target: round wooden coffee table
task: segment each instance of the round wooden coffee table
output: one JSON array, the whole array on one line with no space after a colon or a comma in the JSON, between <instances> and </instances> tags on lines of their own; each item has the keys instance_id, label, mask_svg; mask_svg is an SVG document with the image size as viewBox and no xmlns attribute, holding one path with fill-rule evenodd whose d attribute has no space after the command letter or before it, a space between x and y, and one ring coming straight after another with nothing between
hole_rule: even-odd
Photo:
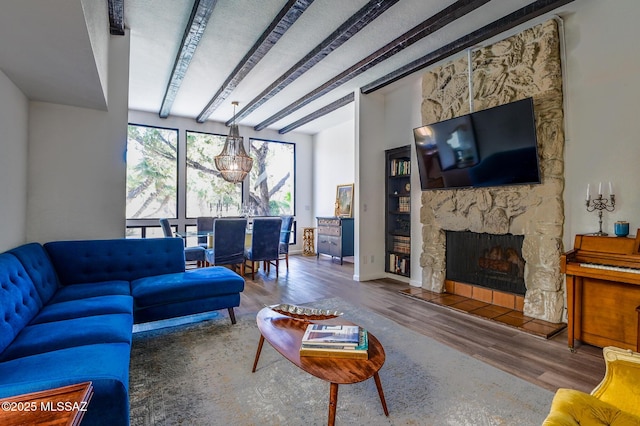
<instances>
[{"instance_id":1,"label":"round wooden coffee table","mask_svg":"<svg viewBox=\"0 0 640 426\"><path fill-rule=\"evenodd\" d=\"M331 426L335 424L335 418L339 384L349 384L361 382L370 378L374 378L384 413L388 417L388 412L380 378L378 372L384 363L385 359L385 353L381 344L372 334L368 332L368 359L352 359L300 356L299 351L304 332L310 322L304 320L292 318L278 313L268 308L264 308L257 314L257 324L261 334L252 371L255 372L264 341L268 341L275 350L288 360L306 372L323 380L330 382L330 391L328 424ZM316 323L356 325L339 318L312 322Z\"/></svg>"}]
</instances>

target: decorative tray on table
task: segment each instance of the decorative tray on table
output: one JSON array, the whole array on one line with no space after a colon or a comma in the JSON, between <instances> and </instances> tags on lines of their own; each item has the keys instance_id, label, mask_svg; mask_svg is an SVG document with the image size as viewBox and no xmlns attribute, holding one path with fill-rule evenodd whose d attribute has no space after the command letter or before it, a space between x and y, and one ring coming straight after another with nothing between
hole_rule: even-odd
<instances>
[{"instance_id":1,"label":"decorative tray on table","mask_svg":"<svg viewBox=\"0 0 640 426\"><path fill-rule=\"evenodd\" d=\"M276 312L283 315L298 319L309 320L321 320L335 318L344 314L341 312L321 309L305 307L287 304L279 304L277 305L265 306Z\"/></svg>"}]
</instances>

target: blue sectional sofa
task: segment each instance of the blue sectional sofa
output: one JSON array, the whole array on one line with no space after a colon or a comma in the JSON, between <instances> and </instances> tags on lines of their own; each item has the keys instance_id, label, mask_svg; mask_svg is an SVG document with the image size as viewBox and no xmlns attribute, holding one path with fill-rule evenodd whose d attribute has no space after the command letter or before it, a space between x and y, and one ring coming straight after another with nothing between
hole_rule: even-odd
<instances>
[{"instance_id":1,"label":"blue sectional sofa","mask_svg":"<svg viewBox=\"0 0 640 426\"><path fill-rule=\"evenodd\" d=\"M88 381L93 382L94 394L83 421L83 425L103 424L114 425L129 425L128 373L133 324L223 309L228 309L231 321L236 323L233 308L239 306L245 280L230 269L214 267L185 271L183 240L179 238L70 241L58 241L44 244L30 243L0 254L0 398Z\"/></svg>"}]
</instances>

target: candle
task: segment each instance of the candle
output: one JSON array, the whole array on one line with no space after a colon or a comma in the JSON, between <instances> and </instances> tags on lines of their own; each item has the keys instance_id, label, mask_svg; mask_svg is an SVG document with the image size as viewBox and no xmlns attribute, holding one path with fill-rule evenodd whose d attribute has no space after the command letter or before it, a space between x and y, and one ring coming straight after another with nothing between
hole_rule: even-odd
<instances>
[{"instance_id":1,"label":"candle","mask_svg":"<svg viewBox=\"0 0 640 426\"><path fill-rule=\"evenodd\" d=\"M590 184L587 185L586 199L587 201L590 200Z\"/></svg>"},{"instance_id":2,"label":"candle","mask_svg":"<svg viewBox=\"0 0 640 426\"><path fill-rule=\"evenodd\" d=\"M598 195L602 195L602 182L599 182L598 193Z\"/></svg>"},{"instance_id":3,"label":"candle","mask_svg":"<svg viewBox=\"0 0 640 426\"><path fill-rule=\"evenodd\" d=\"M609 181L609 189L610 195L613 195L614 193L613 191L613 187L611 181Z\"/></svg>"}]
</instances>

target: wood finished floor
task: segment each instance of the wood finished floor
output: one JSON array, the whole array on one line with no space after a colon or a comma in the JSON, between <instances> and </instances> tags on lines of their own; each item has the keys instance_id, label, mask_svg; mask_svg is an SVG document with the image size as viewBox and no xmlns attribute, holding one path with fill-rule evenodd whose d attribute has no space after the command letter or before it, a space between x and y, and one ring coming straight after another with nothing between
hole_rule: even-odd
<instances>
[{"instance_id":1,"label":"wood finished floor","mask_svg":"<svg viewBox=\"0 0 640 426\"><path fill-rule=\"evenodd\" d=\"M282 260L278 279L273 266L267 276L261 270L253 281L248 274L237 314L256 312L265 305L281 303L299 304L313 302L324 298L339 297L356 306L363 306L404 326L523 379L552 391L562 387L589 392L602 380L605 369L601 349L588 345L579 345L575 354L568 351L566 330L548 340L490 321L401 295L399 291L409 288L407 284L391 279L358 282L353 280L353 264L346 262L342 265L327 256L311 257L292 255L288 272Z\"/></svg>"}]
</instances>

